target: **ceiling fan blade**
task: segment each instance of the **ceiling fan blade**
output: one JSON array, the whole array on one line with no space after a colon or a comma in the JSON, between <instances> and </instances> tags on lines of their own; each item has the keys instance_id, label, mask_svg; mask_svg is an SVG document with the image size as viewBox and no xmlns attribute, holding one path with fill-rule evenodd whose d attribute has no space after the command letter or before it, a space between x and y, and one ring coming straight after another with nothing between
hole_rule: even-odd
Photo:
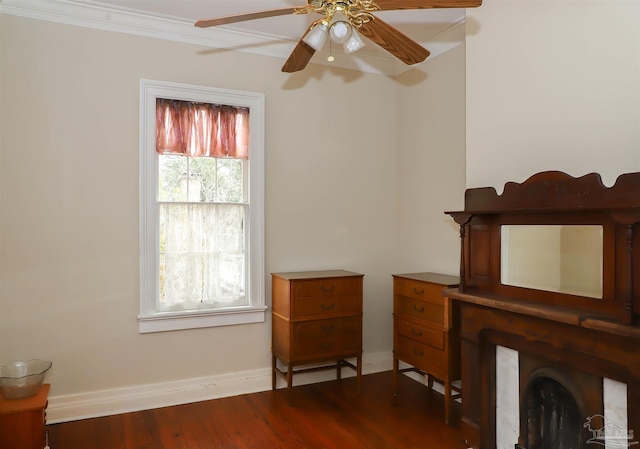
<instances>
[{"instance_id":1,"label":"ceiling fan blade","mask_svg":"<svg viewBox=\"0 0 640 449\"><path fill-rule=\"evenodd\" d=\"M304 69L314 54L315 53L315 49L307 44L301 39L300 40L285 63L282 68L282 72L293 73Z\"/></svg>"},{"instance_id":2,"label":"ceiling fan blade","mask_svg":"<svg viewBox=\"0 0 640 449\"><path fill-rule=\"evenodd\" d=\"M424 61L429 56L430 52L426 49L393 27L375 16L374 20L365 23L357 30L362 34L395 56L406 64L411 65Z\"/></svg>"},{"instance_id":3,"label":"ceiling fan blade","mask_svg":"<svg viewBox=\"0 0 640 449\"><path fill-rule=\"evenodd\" d=\"M279 16L292 14L301 8L287 8L263 11L259 12L241 14L232 16L218 18L198 20L195 24L196 27L204 28L208 27L221 25L262 18Z\"/></svg>"},{"instance_id":4,"label":"ceiling fan blade","mask_svg":"<svg viewBox=\"0 0 640 449\"><path fill-rule=\"evenodd\" d=\"M382 10L392 10L415 9L448 8L468 8L481 6L483 0L374 0L376 5Z\"/></svg>"}]
</instances>

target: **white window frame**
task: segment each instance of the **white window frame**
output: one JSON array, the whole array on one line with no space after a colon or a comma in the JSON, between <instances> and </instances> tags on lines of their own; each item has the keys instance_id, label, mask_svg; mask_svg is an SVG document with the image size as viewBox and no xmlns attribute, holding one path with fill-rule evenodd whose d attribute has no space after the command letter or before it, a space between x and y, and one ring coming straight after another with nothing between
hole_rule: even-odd
<instances>
[{"instance_id":1,"label":"white window frame","mask_svg":"<svg viewBox=\"0 0 640 449\"><path fill-rule=\"evenodd\" d=\"M264 322L266 309L265 296L264 253L264 127L265 119L264 94L238 91L201 86L141 79L140 88L139 193L140 199L140 295L139 332L143 333ZM156 98L161 98L208 103L250 108L249 187L248 250L249 305L244 307L221 308L202 311L158 312L156 306L159 282L159 232L157 203L158 167L158 157L156 151Z\"/></svg>"}]
</instances>

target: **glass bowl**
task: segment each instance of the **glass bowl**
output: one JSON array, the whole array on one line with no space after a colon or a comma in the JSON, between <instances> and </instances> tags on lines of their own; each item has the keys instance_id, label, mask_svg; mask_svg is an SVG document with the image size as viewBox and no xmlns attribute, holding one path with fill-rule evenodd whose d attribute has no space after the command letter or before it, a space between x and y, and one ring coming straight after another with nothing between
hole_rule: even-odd
<instances>
[{"instance_id":1,"label":"glass bowl","mask_svg":"<svg viewBox=\"0 0 640 449\"><path fill-rule=\"evenodd\" d=\"M17 361L4 365L0 366L0 392L5 399L19 399L33 396L38 393L43 382L46 372L52 367L52 362L35 359L24 361Z\"/></svg>"}]
</instances>

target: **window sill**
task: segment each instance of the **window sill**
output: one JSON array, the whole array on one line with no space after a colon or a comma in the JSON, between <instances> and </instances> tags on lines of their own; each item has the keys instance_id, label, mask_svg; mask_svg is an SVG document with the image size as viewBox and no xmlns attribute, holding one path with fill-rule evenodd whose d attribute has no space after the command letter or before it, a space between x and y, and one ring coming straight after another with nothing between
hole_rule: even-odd
<instances>
[{"instance_id":1,"label":"window sill","mask_svg":"<svg viewBox=\"0 0 640 449\"><path fill-rule=\"evenodd\" d=\"M200 311L195 312L173 313L160 313L152 315L138 317L139 325L139 333L148 333L190 329L265 322L265 318L266 306L255 306L253 307L247 307L204 312Z\"/></svg>"}]
</instances>

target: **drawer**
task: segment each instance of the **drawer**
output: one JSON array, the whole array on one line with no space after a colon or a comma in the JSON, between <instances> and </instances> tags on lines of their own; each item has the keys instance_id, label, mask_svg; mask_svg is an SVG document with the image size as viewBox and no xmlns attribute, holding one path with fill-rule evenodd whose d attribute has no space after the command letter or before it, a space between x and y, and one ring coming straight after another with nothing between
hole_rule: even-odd
<instances>
[{"instance_id":1,"label":"drawer","mask_svg":"<svg viewBox=\"0 0 640 449\"><path fill-rule=\"evenodd\" d=\"M356 335L335 335L320 339L308 339L294 340L292 343L292 350L291 359L297 362L314 361L319 361L325 359L334 359L360 355L362 351L361 334Z\"/></svg>"},{"instance_id":2,"label":"drawer","mask_svg":"<svg viewBox=\"0 0 640 449\"><path fill-rule=\"evenodd\" d=\"M419 342L440 350L445 350L445 331L441 329L422 326L417 323L399 319L395 319L395 329L396 333L405 337L410 338Z\"/></svg>"},{"instance_id":3,"label":"drawer","mask_svg":"<svg viewBox=\"0 0 640 449\"><path fill-rule=\"evenodd\" d=\"M396 335L396 339L394 343L394 353L395 357L439 378L443 380L448 377L448 364L446 352L432 347L414 340L402 336Z\"/></svg>"},{"instance_id":4,"label":"drawer","mask_svg":"<svg viewBox=\"0 0 640 449\"><path fill-rule=\"evenodd\" d=\"M362 277L358 277L330 278L299 281L294 282L292 289L294 299L317 297L348 296L357 296L362 294Z\"/></svg>"},{"instance_id":5,"label":"drawer","mask_svg":"<svg viewBox=\"0 0 640 449\"><path fill-rule=\"evenodd\" d=\"M396 294L407 298L429 302L438 305L444 305L444 298L441 293L444 289L444 285L435 284L426 282L422 282L410 279L396 277L394 280L394 290Z\"/></svg>"},{"instance_id":6,"label":"drawer","mask_svg":"<svg viewBox=\"0 0 640 449\"><path fill-rule=\"evenodd\" d=\"M335 316L353 314L361 315L362 311L362 296L332 296L328 295L324 297L295 298L292 302L292 319L311 318L325 316Z\"/></svg>"},{"instance_id":7,"label":"drawer","mask_svg":"<svg viewBox=\"0 0 640 449\"><path fill-rule=\"evenodd\" d=\"M431 302L427 302L403 296L396 296L394 304L396 317L401 318L402 315L417 320L421 320L438 325L443 326L445 321L444 303L436 304Z\"/></svg>"},{"instance_id":8,"label":"drawer","mask_svg":"<svg viewBox=\"0 0 640 449\"><path fill-rule=\"evenodd\" d=\"M350 338L352 339L361 336L362 322L361 317L350 317L346 318L338 318L327 320L315 320L296 322L293 327L293 338L301 340L309 340L322 339L336 337Z\"/></svg>"}]
</instances>

